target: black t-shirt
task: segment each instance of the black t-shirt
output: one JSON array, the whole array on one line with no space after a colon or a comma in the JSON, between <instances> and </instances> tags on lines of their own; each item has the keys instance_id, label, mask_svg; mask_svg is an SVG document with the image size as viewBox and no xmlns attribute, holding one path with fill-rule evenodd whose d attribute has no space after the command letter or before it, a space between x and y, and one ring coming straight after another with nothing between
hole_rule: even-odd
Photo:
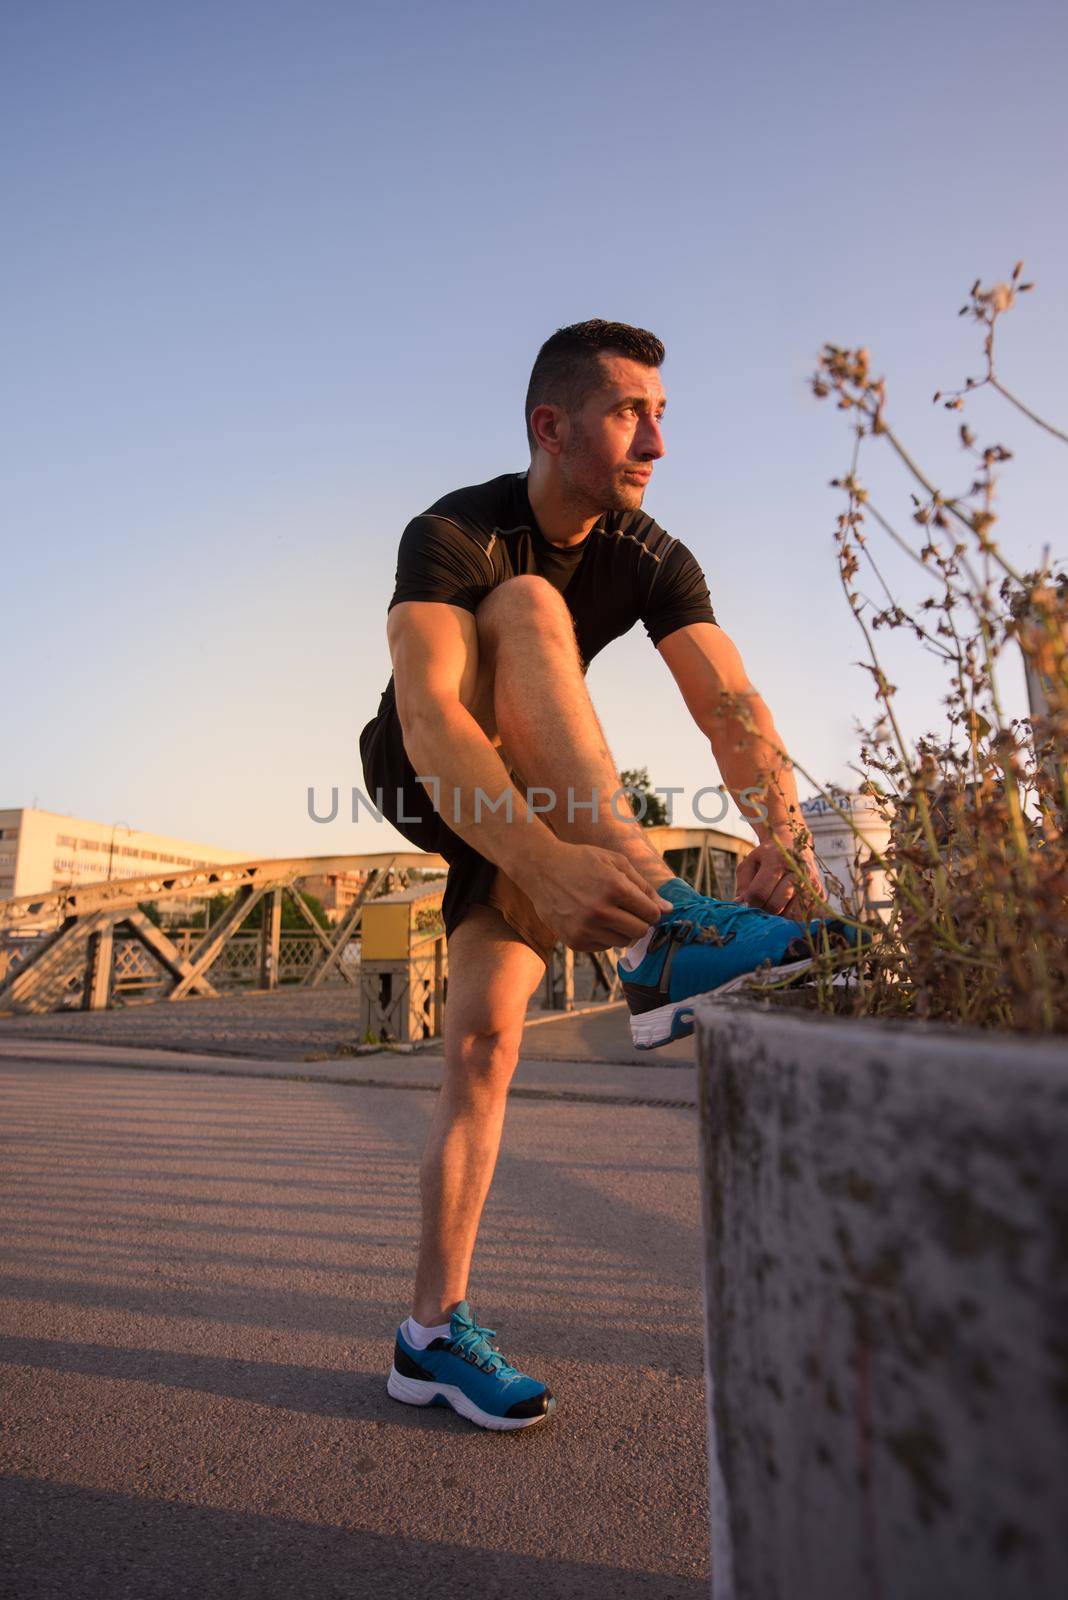
<instances>
[{"instance_id":1,"label":"black t-shirt","mask_svg":"<svg viewBox=\"0 0 1068 1600\"><path fill-rule=\"evenodd\" d=\"M509 474L448 494L406 526L399 545L395 590L388 609L404 601L443 601L474 612L488 593L512 576L540 574L562 594L574 621L584 671L598 652L641 620L653 645L687 623L716 621L702 569L688 548L641 511L606 511L581 543L565 548L545 540L531 511L525 472ZM382 700L392 697L393 677Z\"/></svg>"}]
</instances>

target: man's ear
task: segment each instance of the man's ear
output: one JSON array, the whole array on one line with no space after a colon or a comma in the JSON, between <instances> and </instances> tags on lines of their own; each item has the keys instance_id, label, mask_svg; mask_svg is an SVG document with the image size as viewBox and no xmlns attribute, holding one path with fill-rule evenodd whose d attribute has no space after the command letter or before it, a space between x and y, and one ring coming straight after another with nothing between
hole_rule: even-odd
<instances>
[{"instance_id":1,"label":"man's ear","mask_svg":"<svg viewBox=\"0 0 1068 1600\"><path fill-rule=\"evenodd\" d=\"M539 448L551 455L560 455L567 441L568 421L566 414L562 409L546 403L536 406L532 411L530 417L530 426Z\"/></svg>"}]
</instances>

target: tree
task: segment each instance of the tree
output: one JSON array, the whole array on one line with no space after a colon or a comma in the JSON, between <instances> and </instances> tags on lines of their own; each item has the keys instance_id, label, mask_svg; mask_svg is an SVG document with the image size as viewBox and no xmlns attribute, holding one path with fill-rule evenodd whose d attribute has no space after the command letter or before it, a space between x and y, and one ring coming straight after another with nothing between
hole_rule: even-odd
<instances>
[{"instance_id":1,"label":"tree","mask_svg":"<svg viewBox=\"0 0 1068 1600\"><path fill-rule=\"evenodd\" d=\"M308 923L287 895L282 895L281 926L283 930L290 931L307 929ZM208 908L207 926L213 926L224 914L236 898L234 894L219 893L211 897ZM325 929L330 927L329 919L318 897L305 892L302 897L319 926ZM266 900L261 900L241 925L243 930L256 930L262 927ZM189 919L189 926L200 928L205 927L204 912L200 911Z\"/></svg>"},{"instance_id":2,"label":"tree","mask_svg":"<svg viewBox=\"0 0 1068 1600\"><path fill-rule=\"evenodd\" d=\"M647 767L639 769L627 769L619 773L621 785L632 792L628 796L636 813L641 809L641 799L645 799L644 815L639 818L642 826L649 827L667 825L667 813L664 800L653 792Z\"/></svg>"}]
</instances>

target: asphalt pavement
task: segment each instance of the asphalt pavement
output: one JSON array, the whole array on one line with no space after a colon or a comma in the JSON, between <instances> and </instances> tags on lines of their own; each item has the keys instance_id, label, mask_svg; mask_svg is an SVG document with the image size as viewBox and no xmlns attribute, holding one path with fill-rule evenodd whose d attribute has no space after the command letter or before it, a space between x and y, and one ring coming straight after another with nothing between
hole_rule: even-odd
<instances>
[{"instance_id":1,"label":"asphalt pavement","mask_svg":"<svg viewBox=\"0 0 1068 1600\"><path fill-rule=\"evenodd\" d=\"M502 1151L476 1250L469 1299L512 1362L550 1383L558 1408L549 1423L514 1434L488 1434L447 1410L405 1408L385 1395L395 1327L408 1310L418 1224L417 1170L442 1063L434 1052L317 1059L46 1038L0 1023L0 1210L5 1278L0 1307L0 1595L27 1600L186 1600L480 1595L707 1600L709 1575L698 1188L692 1068L686 1059L602 1061L530 1054L531 1038L583 1019L530 1029L508 1107Z\"/></svg>"}]
</instances>

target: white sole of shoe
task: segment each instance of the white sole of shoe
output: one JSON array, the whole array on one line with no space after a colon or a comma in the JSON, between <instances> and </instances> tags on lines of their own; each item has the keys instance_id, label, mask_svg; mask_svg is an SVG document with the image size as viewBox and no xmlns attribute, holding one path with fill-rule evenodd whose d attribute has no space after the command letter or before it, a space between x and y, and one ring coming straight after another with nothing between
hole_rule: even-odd
<instances>
[{"instance_id":1,"label":"white sole of shoe","mask_svg":"<svg viewBox=\"0 0 1068 1600\"><path fill-rule=\"evenodd\" d=\"M555 1408L555 1397L550 1399L548 1411L542 1415L526 1418L512 1418L496 1416L482 1411L458 1386L409 1378L399 1373L392 1367L387 1383L387 1392L393 1399L416 1406L429 1406L440 1397L458 1413L480 1426L497 1431L509 1431L534 1425L545 1421Z\"/></svg>"},{"instance_id":2,"label":"white sole of shoe","mask_svg":"<svg viewBox=\"0 0 1068 1600\"><path fill-rule=\"evenodd\" d=\"M754 988L788 974L797 974L813 965L811 957L765 970L759 973L747 972L739 975L713 990L686 998L649 1011L631 1016L630 1023L633 1044L638 1048L651 1049L693 1033L693 1007L698 1000L723 997L751 984ZM676 1028L676 1020L681 1017L684 1027ZM689 1019L680 1015L688 1010L690 1014Z\"/></svg>"}]
</instances>

